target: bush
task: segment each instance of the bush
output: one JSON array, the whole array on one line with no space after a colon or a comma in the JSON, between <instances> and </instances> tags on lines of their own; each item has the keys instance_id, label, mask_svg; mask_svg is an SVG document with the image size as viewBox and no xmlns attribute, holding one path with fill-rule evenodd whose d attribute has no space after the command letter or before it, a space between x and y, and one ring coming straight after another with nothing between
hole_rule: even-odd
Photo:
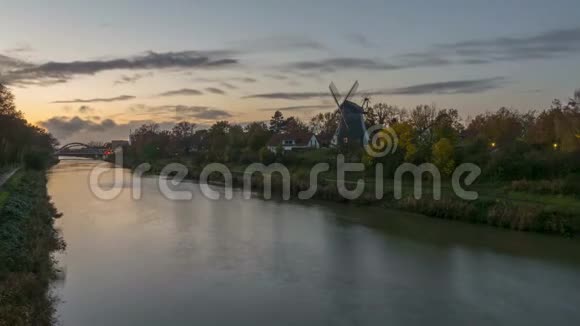
<instances>
[{"instance_id":1,"label":"bush","mask_svg":"<svg viewBox=\"0 0 580 326\"><path fill-rule=\"evenodd\" d=\"M563 189L565 194L580 195L580 174L576 173L567 176L564 180L563 185Z\"/></svg>"},{"instance_id":2,"label":"bush","mask_svg":"<svg viewBox=\"0 0 580 326\"><path fill-rule=\"evenodd\" d=\"M35 170L42 170L47 168L49 164L50 159L50 155L48 153L40 152L29 152L24 155L24 163L27 168Z\"/></svg>"},{"instance_id":3,"label":"bush","mask_svg":"<svg viewBox=\"0 0 580 326\"><path fill-rule=\"evenodd\" d=\"M559 179L553 180L545 180L531 181L524 179L522 180L517 180L512 182L509 188L510 190L524 192L540 194L564 194L564 181Z\"/></svg>"},{"instance_id":4,"label":"bush","mask_svg":"<svg viewBox=\"0 0 580 326\"><path fill-rule=\"evenodd\" d=\"M506 201L497 201L481 200L474 202L469 202L447 198L439 200L423 199L416 200L411 196L395 203L395 207L419 213L431 217L466 221L473 223L481 223L521 231L530 231L561 234L567 236L572 236L580 231L580 215L571 213L551 211L539 205L529 205L517 204Z\"/></svg>"},{"instance_id":5,"label":"bush","mask_svg":"<svg viewBox=\"0 0 580 326\"><path fill-rule=\"evenodd\" d=\"M9 195L5 200L5 205L0 208L0 287L0 325L52 325L54 308L52 299L48 294L49 282L54 276L53 262L50 253L55 250L64 249L64 243L53 227L54 217L58 216L56 210L52 205L46 192L46 179L43 172L28 170L19 172L4 186Z\"/></svg>"},{"instance_id":6,"label":"bush","mask_svg":"<svg viewBox=\"0 0 580 326\"><path fill-rule=\"evenodd\" d=\"M418 200L412 197L408 197L396 203L399 208L414 211L432 217L455 220L466 220L474 223L481 222L481 211L477 206L469 202L444 198L440 200L424 199L420 199Z\"/></svg>"},{"instance_id":7,"label":"bush","mask_svg":"<svg viewBox=\"0 0 580 326\"><path fill-rule=\"evenodd\" d=\"M572 195L576 196L580 195L580 174L570 174L563 179L547 180L527 180L527 179L512 181L509 189L513 191L517 191L540 194L565 195Z\"/></svg>"},{"instance_id":8,"label":"bush","mask_svg":"<svg viewBox=\"0 0 580 326\"><path fill-rule=\"evenodd\" d=\"M542 224L539 220L539 217L542 211L542 208L537 206L519 206L506 202L501 201L490 208L487 214L487 223L495 226L507 228L515 230L526 231L532 230L537 231L545 231Z\"/></svg>"},{"instance_id":9,"label":"bush","mask_svg":"<svg viewBox=\"0 0 580 326\"><path fill-rule=\"evenodd\" d=\"M268 149L269 148L264 147L259 151L259 156L260 160L262 163L267 165L272 163L275 161L276 157L274 153Z\"/></svg>"}]
</instances>

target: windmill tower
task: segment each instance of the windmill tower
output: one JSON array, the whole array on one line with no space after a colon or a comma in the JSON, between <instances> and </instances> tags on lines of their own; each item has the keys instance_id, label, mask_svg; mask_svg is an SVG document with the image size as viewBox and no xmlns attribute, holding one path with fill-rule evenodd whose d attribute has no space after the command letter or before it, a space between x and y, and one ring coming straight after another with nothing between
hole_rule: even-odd
<instances>
[{"instance_id":1,"label":"windmill tower","mask_svg":"<svg viewBox=\"0 0 580 326\"><path fill-rule=\"evenodd\" d=\"M358 146L362 147L368 137L364 121L364 114L363 105L367 100L366 98L361 106L349 100L355 93L358 86L358 81L356 81L343 99L332 81L329 87L331 93L338 108L338 113L340 116L339 124L332 141L335 146Z\"/></svg>"}]
</instances>

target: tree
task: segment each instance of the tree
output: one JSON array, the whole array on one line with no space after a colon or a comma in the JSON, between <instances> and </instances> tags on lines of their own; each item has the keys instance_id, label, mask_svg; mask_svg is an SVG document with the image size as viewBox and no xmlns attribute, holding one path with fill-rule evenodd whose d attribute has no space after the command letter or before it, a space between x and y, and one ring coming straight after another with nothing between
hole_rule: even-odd
<instances>
[{"instance_id":1,"label":"tree","mask_svg":"<svg viewBox=\"0 0 580 326\"><path fill-rule=\"evenodd\" d=\"M174 147L177 152L187 153L192 144L194 134L196 125L193 123L191 123L184 121L178 123L173 127L171 132L173 139L174 143Z\"/></svg>"},{"instance_id":2,"label":"tree","mask_svg":"<svg viewBox=\"0 0 580 326\"><path fill-rule=\"evenodd\" d=\"M195 132L192 138L192 148L194 148L198 151L204 152L205 151L209 150L208 131L209 130L203 129L195 131Z\"/></svg>"},{"instance_id":3,"label":"tree","mask_svg":"<svg viewBox=\"0 0 580 326\"><path fill-rule=\"evenodd\" d=\"M270 121L269 128L270 131L275 134L282 132L284 128L285 122L283 115L281 111L277 110L272 117Z\"/></svg>"},{"instance_id":4,"label":"tree","mask_svg":"<svg viewBox=\"0 0 580 326\"><path fill-rule=\"evenodd\" d=\"M512 143L517 139L523 136L523 132L524 130L522 116L517 111L502 107L497 112L493 113L480 114L473 119L467 128L467 135L481 139L487 142L494 143L498 145L504 145Z\"/></svg>"},{"instance_id":5,"label":"tree","mask_svg":"<svg viewBox=\"0 0 580 326\"><path fill-rule=\"evenodd\" d=\"M310 131L315 134L320 135L326 136L333 135L338 127L338 122L340 118L337 110L330 112L320 113L311 118L310 123Z\"/></svg>"},{"instance_id":6,"label":"tree","mask_svg":"<svg viewBox=\"0 0 580 326\"><path fill-rule=\"evenodd\" d=\"M308 132L308 126L298 118L291 116L284 121L283 131L289 133L299 133Z\"/></svg>"},{"instance_id":7,"label":"tree","mask_svg":"<svg viewBox=\"0 0 580 326\"><path fill-rule=\"evenodd\" d=\"M570 99L568 105L563 105L559 100L555 99L549 109L542 112L534 119L530 123L529 129L526 135L526 140L530 143L545 148L552 148L555 143L561 151L572 152L580 149L580 109L574 99Z\"/></svg>"},{"instance_id":8,"label":"tree","mask_svg":"<svg viewBox=\"0 0 580 326\"><path fill-rule=\"evenodd\" d=\"M454 153L454 148L452 142L446 138L442 138L432 146L432 151L433 163L438 167L442 175L449 176L452 174L455 166Z\"/></svg>"},{"instance_id":9,"label":"tree","mask_svg":"<svg viewBox=\"0 0 580 326\"><path fill-rule=\"evenodd\" d=\"M397 136L398 147L405 151L404 157L405 161L410 162L414 161L416 156L417 151L417 147L414 142L416 137L415 131L411 123L407 121L408 122L401 122L393 124L392 128Z\"/></svg>"},{"instance_id":10,"label":"tree","mask_svg":"<svg viewBox=\"0 0 580 326\"><path fill-rule=\"evenodd\" d=\"M172 128L172 134L175 138L180 139L186 139L194 135L196 124L185 121L183 121L178 123Z\"/></svg>"},{"instance_id":11,"label":"tree","mask_svg":"<svg viewBox=\"0 0 580 326\"><path fill-rule=\"evenodd\" d=\"M402 110L395 106L389 105L385 103L377 103L368 108L365 117L365 124L369 127L376 125L388 125L404 120L406 115L406 111Z\"/></svg>"},{"instance_id":12,"label":"tree","mask_svg":"<svg viewBox=\"0 0 580 326\"><path fill-rule=\"evenodd\" d=\"M419 134L421 134L431 128L435 121L437 110L434 106L423 105L419 105L412 111L410 115L410 119L412 124Z\"/></svg>"},{"instance_id":13,"label":"tree","mask_svg":"<svg viewBox=\"0 0 580 326\"><path fill-rule=\"evenodd\" d=\"M247 138L243 128L239 125L231 125L228 131L228 143L226 152L227 154L226 161L230 162L234 162L239 160L241 156L242 151L246 146L246 142Z\"/></svg>"},{"instance_id":14,"label":"tree","mask_svg":"<svg viewBox=\"0 0 580 326\"><path fill-rule=\"evenodd\" d=\"M226 157L225 153L228 143L228 138L227 136L230 129L230 125L228 121L218 121L212 125L208 131L208 138L209 151L212 158L218 161L225 161Z\"/></svg>"},{"instance_id":15,"label":"tree","mask_svg":"<svg viewBox=\"0 0 580 326\"><path fill-rule=\"evenodd\" d=\"M449 139L453 143L457 143L459 136L464 129L464 127L462 123L457 110L453 109L443 109L438 112L434 122L432 126L434 139L436 141L440 139L445 138Z\"/></svg>"},{"instance_id":16,"label":"tree","mask_svg":"<svg viewBox=\"0 0 580 326\"><path fill-rule=\"evenodd\" d=\"M271 136L271 133L265 123L261 122L252 122L245 127L245 131L247 135L247 145L250 150L257 152L258 150L266 145Z\"/></svg>"},{"instance_id":17,"label":"tree","mask_svg":"<svg viewBox=\"0 0 580 326\"><path fill-rule=\"evenodd\" d=\"M43 129L30 125L24 118L21 112L17 110L13 95L8 88L0 83L0 166L7 164L20 163L24 161L28 164L30 162L35 162L33 167L43 167L47 165L50 158L55 147L58 143L54 137Z\"/></svg>"},{"instance_id":18,"label":"tree","mask_svg":"<svg viewBox=\"0 0 580 326\"><path fill-rule=\"evenodd\" d=\"M571 110L578 110L580 107L580 89L576 89L574 93L572 98L569 99L568 104L568 108Z\"/></svg>"},{"instance_id":19,"label":"tree","mask_svg":"<svg viewBox=\"0 0 580 326\"><path fill-rule=\"evenodd\" d=\"M22 113L16 110L16 107L14 101L14 96L6 86L0 84L0 114L6 116L13 116L17 118L22 118Z\"/></svg>"},{"instance_id":20,"label":"tree","mask_svg":"<svg viewBox=\"0 0 580 326\"><path fill-rule=\"evenodd\" d=\"M166 156L169 152L172 135L170 131L164 130L160 130L160 126L155 123L149 123L141 126L130 135L131 145L131 150L137 157L141 157L148 160L151 160Z\"/></svg>"},{"instance_id":21,"label":"tree","mask_svg":"<svg viewBox=\"0 0 580 326\"><path fill-rule=\"evenodd\" d=\"M274 162L276 157L275 153L274 153L267 148L265 147L264 147L260 149L259 154L259 158L262 163L266 164L270 164Z\"/></svg>"}]
</instances>

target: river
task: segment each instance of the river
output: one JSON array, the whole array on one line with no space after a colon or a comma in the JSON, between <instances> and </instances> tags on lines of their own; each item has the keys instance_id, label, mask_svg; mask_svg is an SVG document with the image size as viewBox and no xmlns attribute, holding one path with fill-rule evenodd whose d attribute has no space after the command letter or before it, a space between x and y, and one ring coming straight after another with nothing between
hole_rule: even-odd
<instances>
[{"instance_id":1,"label":"river","mask_svg":"<svg viewBox=\"0 0 580 326\"><path fill-rule=\"evenodd\" d=\"M110 201L99 200L89 191L89 172L97 162L88 160L63 160L49 172L49 192L63 217L56 223L67 243L67 250L56 257L63 271L63 279L55 283L53 292L61 300L56 313L64 326L121 325L508 325L580 325L580 241L563 238L510 231L435 219L383 209L316 202L245 200L237 192L232 200L211 200L203 197L195 183L185 182L178 187L195 193L191 201L171 201L161 195L155 177L144 177L142 199L133 201L129 185L125 185L119 197ZM110 176L104 176L102 183L110 183ZM128 179L130 172L123 169L124 176Z\"/></svg>"}]
</instances>

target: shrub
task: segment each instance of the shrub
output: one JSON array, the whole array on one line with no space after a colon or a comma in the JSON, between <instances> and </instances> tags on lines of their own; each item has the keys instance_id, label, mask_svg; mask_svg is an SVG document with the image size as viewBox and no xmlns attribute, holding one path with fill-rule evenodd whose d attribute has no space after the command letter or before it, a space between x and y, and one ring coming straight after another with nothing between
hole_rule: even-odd
<instances>
[{"instance_id":1,"label":"shrub","mask_svg":"<svg viewBox=\"0 0 580 326\"><path fill-rule=\"evenodd\" d=\"M50 202L46 192L46 179L43 172L28 170L19 172L5 185L8 195L0 212L0 270L0 325L53 325L54 308L52 299L48 294L49 282L54 275L53 261L50 254L54 250L64 249L64 243L53 227L53 218L58 215L55 209Z\"/></svg>"},{"instance_id":2,"label":"shrub","mask_svg":"<svg viewBox=\"0 0 580 326\"><path fill-rule=\"evenodd\" d=\"M567 194L580 195L580 175L579 173L575 173L569 175L564 179L563 186L564 193Z\"/></svg>"},{"instance_id":3,"label":"shrub","mask_svg":"<svg viewBox=\"0 0 580 326\"><path fill-rule=\"evenodd\" d=\"M48 167L49 161L50 161L50 157L48 153L38 152L29 152L24 155L24 163L26 167L35 170L42 170Z\"/></svg>"},{"instance_id":4,"label":"shrub","mask_svg":"<svg viewBox=\"0 0 580 326\"><path fill-rule=\"evenodd\" d=\"M559 179L553 180L545 180L531 181L524 179L520 180L512 181L509 189L513 191L517 191L533 193L542 194L562 194L565 192L564 189L565 182Z\"/></svg>"},{"instance_id":5,"label":"shrub","mask_svg":"<svg viewBox=\"0 0 580 326\"><path fill-rule=\"evenodd\" d=\"M265 147L264 147L260 149L259 154L260 161L264 164L270 164L274 162L276 157L275 158L275 154L267 148Z\"/></svg>"}]
</instances>

